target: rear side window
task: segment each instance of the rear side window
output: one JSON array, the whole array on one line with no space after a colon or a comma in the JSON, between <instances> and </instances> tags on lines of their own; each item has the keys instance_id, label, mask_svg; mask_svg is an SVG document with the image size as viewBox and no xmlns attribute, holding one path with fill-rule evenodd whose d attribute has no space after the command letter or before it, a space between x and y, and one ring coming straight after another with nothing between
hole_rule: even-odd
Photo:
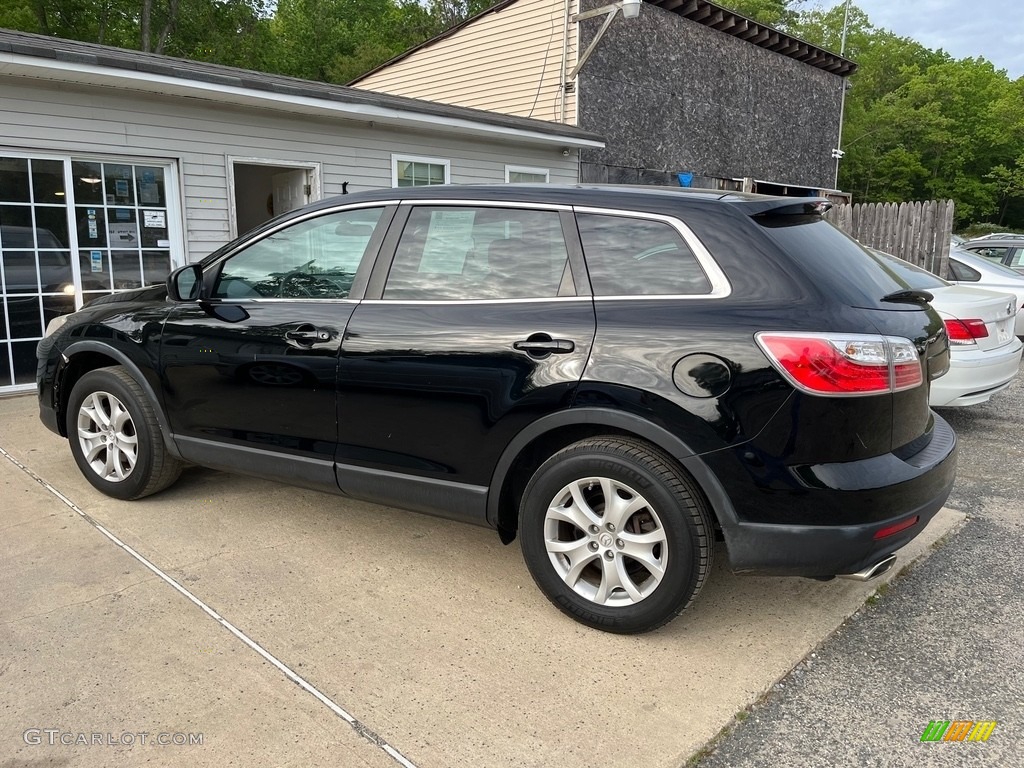
<instances>
[{"instance_id":1,"label":"rear side window","mask_svg":"<svg viewBox=\"0 0 1024 768\"><path fill-rule=\"evenodd\" d=\"M576 218L594 295L599 296L670 295L699 295L711 293L712 285L697 259L677 230L666 222L605 214L578 214Z\"/></svg>"},{"instance_id":2,"label":"rear side window","mask_svg":"<svg viewBox=\"0 0 1024 768\"><path fill-rule=\"evenodd\" d=\"M952 280L968 282L976 282L981 280L981 273L970 267L962 263L951 258L948 263L948 274L947 279Z\"/></svg>"},{"instance_id":3,"label":"rear side window","mask_svg":"<svg viewBox=\"0 0 1024 768\"><path fill-rule=\"evenodd\" d=\"M548 298L572 292L567 252L558 212L527 209L481 207L422 207L413 208L402 234L384 289L383 298L389 300L427 300L434 301Z\"/></svg>"}]
</instances>

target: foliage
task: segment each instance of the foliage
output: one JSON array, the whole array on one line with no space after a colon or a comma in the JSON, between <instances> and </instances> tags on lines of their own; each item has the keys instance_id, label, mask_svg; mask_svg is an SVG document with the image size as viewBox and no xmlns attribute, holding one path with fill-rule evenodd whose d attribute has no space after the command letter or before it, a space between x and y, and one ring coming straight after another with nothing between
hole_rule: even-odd
<instances>
[{"instance_id":1,"label":"foliage","mask_svg":"<svg viewBox=\"0 0 1024 768\"><path fill-rule=\"evenodd\" d=\"M990 234L1006 232L1016 234L1024 234L1024 230L1008 228L992 222L977 222L966 227L958 233L964 238L971 239Z\"/></svg>"},{"instance_id":2,"label":"foliage","mask_svg":"<svg viewBox=\"0 0 1024 768\"><path fill-rule=\"evenodd\" d=\"M943 51L932 51L914 41L873 26L867 16L853 4L850 14L845 55L858 63L858 71L850 78L844 117L842 146L846 153L840 165L839 185L861 202L882 202L921 199L954 199L958 226L990 217L1004 227L1012 222L1024 225L1024 78L1014 82L984 58L955 60ZM810 42L838 51L843 27L843 2L827 10L804 12L790 30Z\"/></svg>"},{"instance_id":3,"label":"foliage","mask_svg":"<svg viewBox=\"0 0 1024 768\"><path fill-rule=\"evenodd\" d=\"M844 113L839 185L863 203L952 197L956 204L958 226L987 219L999 228L1024 227L1024 78L1013 81L983 58L958 60L874 25L861 9L851 4L844 55L858 63L858 70L850 78ZM0 27L10 28L342 84L485 9L497 0L276 0L155 0L5 0L0 6ZM748 17L779 28L829 50L841 49L845 2L833 0L828 8L803 0L717 0Z\"/></svg>"}]
</instances>

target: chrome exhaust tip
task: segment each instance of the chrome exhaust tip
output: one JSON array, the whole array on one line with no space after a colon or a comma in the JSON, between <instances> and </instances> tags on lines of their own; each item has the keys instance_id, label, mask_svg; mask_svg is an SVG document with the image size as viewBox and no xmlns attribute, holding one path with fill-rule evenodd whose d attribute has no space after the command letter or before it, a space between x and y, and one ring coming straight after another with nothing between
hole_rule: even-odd
<instances>
[{"instance_id":1,"label":"chrome exhaust tip","mask_svg":"<svg viewBox=\"0 0 1024 768\"><path fill-rule=\"evenodd\" d=\"M841 578L864 582L871 580L889 571L894 565L897 559L896 554L891 554L878 562L855 573L839 575Z\"/></svg>"}]
</instances>

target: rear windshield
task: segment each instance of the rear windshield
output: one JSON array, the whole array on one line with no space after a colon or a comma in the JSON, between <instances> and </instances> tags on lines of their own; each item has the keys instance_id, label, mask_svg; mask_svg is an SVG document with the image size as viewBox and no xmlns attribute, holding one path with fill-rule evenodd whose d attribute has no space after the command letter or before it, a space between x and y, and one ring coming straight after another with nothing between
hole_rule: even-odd
<instances>
[{"instance_id":1,"label":"rear windshield","mask_svg":"<svg viewBox=\"0 0 1024 768\"><path fill-rule=\"evenodd\" d=\"M900 275L876 259L860 244L817 215L768 215L755 216L754 221L761 225L767 235L825 292L836 296L851 306L892 309L893 305L880 302L883 297L893 292L916 288Z\"/></svg>"},{"instance_id":2,"label":"rear windshield","mask_svg":"<svg viewBox=\"0 0 1024 768\"><path fill-rule=\"evenodd\" d=\"M930 272L890 254L870 248L870 252L882 266L887 268L899 278L904 280L911 289L926 290L948 286L949 283Z\"/></svg>"}]
</instances>

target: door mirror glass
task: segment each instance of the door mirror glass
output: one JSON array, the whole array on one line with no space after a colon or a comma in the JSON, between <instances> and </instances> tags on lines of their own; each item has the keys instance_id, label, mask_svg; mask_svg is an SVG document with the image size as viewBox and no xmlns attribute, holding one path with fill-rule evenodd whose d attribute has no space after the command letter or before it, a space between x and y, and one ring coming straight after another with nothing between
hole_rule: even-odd
<instances>
[{"instance_id":1,"label":"door mirror glass","mask_svg":"<svg viewBox=\"0 0 1024 768\"><path fill-rule=\"evenodd\" d=\"M198 264L191 264L180 268L171 273L167 280L168 297L174 301L182 302L195 301L201 297L202 271Z\"/></svg>"}]
</instances>

